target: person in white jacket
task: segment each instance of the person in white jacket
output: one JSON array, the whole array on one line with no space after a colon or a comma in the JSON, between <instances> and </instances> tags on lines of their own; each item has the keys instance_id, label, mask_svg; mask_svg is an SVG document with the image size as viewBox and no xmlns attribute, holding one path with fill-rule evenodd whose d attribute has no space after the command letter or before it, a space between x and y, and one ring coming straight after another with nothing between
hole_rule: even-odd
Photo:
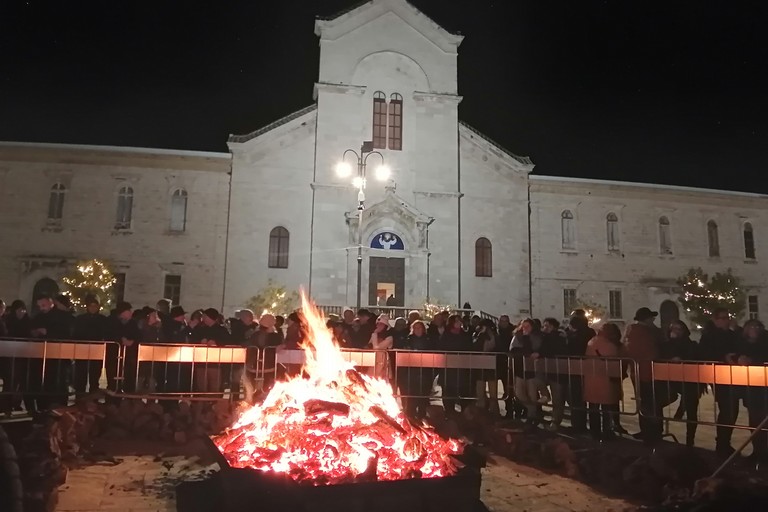
<instances>
[{"instance_id":1,"label":"person in white jacket","mask_svg":"<svg viewBox=\"0 0 768 512\"><path fill-rule=\"evenodd\" d=\"M377 351L376 355L375 370L375 376L389 381L388 363L387 350L393 349L394 341L389 315L382 314L377 318L375 328L371 336L369 343L372 349Z\"/></svg>"}]
</instances>

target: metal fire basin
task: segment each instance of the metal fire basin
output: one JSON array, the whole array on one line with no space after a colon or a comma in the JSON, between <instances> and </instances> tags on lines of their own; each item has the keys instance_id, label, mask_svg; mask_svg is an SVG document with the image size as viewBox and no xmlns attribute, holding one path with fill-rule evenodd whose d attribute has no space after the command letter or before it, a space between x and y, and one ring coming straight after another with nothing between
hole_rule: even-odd
<instances>
[{"instance_id":1,"label":"metal fire basin","mask_svg":"<svg viewBox=\"0 0 768 512\"><path fill-rule=\"evenodd\" d=\"M472 454L456 457L465 465L454 475L446 477L389 481L378 481L347 484L315 486L297 483L285 475L263 472L251 469L231 468L211 441L221 468L219 476L222 499L218 512L373 512L475 512L481 507L480 496L481 475L479 464L472 465L472 461L477 461L478 457Z\"/></svg>"}]
</instances>

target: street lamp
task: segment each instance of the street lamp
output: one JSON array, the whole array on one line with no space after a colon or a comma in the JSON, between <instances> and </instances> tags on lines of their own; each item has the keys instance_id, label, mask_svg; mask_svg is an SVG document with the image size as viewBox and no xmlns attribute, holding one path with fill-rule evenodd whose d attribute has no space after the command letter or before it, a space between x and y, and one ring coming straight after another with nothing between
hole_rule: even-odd
<instances>
[{"instance_id":1,"label":"street lamp","mask_svg":"<svg viewBox=\"0 0 768 512\"><path fill-rule=\"evenodd\" d=\"M336 172L339 177L344 178L348 178L352 173L352 167L347 161L347 156L352 154L356 158L357 168L357 175L352 178L352 183L354 187L358 189L358 237L357 260L357 293L356 306L359 311L361 307L362 279L362 217L365 206L366 169L368 158L372 155L378 155L381 161L380 165L375 170L375 178L380 181L385 181L389 178L391 173L388 167L384 163L383 155L379 152L373 150L373 145L372 141L365 141L362 145L359 153L352 149L348 149L344 152L341 160L336 167Z\"/></svg>"}]
</instances>

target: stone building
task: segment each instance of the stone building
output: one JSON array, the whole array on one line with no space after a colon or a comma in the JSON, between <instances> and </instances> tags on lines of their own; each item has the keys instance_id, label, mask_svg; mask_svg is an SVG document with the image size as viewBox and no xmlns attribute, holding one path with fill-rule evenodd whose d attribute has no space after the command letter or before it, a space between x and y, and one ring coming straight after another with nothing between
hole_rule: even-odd
<instances>
[{"instance_id":1,"label":"stone building","mask_svg":"<svg viewBox=\"0 0 768 512\"><path fill-rule=\"evenodd\" d=\"M747 285L753 317L767 288L757 260L765 253L766 202L764 196L689 188L536 176L530 159L514 155L459 120L457 58L462 36L448 32L404 0L373 0L314 24L321 43L319 73L311 105L252 133L230 136L228 153L5 143L0 146L0 234L5 242L0 249L0 294L30 300L76 259L96 256L113 261L119 270L125 298L142 305L169 294L189 308L214 305L231 312L271 280L292 288L305 287L320 304L354 305L356 301L358 240L362 248L362 304L374 304L393 295L398 305L415 306L429 299L454 304L467 302L490 313L563 317L579 299L603 305L611 319L629 322L637 306L661 307L666 320L677 315L675 279L694 265L715 272L731 268ZM352 149L366 160L365 208L360 223L357 186L336 172L343 157L357 176L358 159ZM376 180L382 159L391 172L385 181Z\"/></svg>"}]
</instances>

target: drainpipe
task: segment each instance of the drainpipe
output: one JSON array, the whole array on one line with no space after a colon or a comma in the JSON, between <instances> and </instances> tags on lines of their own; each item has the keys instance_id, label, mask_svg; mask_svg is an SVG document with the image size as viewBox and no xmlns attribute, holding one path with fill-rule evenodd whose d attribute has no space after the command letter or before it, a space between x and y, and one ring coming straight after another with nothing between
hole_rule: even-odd
<instances>
[{"instance_id":1,"label":"drainpipe","mask_svg":"<svg viewBox=\"0 0 768 512\"><path fill-rule=\"evenodd\" d=\"M531 222L532 209L531 204L530 180L528 178L527 185L527 206L528 210L527 221L528 249L528 278L529 300L529 316L534 319L534 314L532 305L533 301L532 292L533 288L532 277L533 279L532 264L532 245Z\"/></svg>"},{"instance_id":2,"label":"drainpipe","mask_svg":"<svg viewBox=\"0 0 768 512\"><path fill-rule=\"evenodd\" d=\"M426 265L426 302L429 303L430 299L430 262L431 252L429 249L429 226L433 223L435 219L431 218L426 226L426 237L425 243L427 252Z\"/></svg>"},{"instance_id":3,"label":"drainpipe","mask_svg":"<svg viewBox=\"0 0 768 512\"><path fill-rule=\"evenodd\" d=\"M461 191L461 163L460 140L460 125L457 120L457 190L458 194L457 203L457 238L458 288L458 300L457 307L461 308L463 303L462 300L462 269L461 246L462 241L461 234L461 200L462 196Z\"/></svg>"},{"instance_id":4,"label":"drainpipe","mask_svg":"<svg viewBox=\"0 0 768 512\"><path fill-rule=\"evenodd\" d=\"M317 136L319 121L319 103L316 111L316 115L314 139L313 170L313 175L311 187L312 191L310 229L309 267L307 296L312 297L312 279L313 257L314 226L315 212L315 200L316 190L315 186L317 173Z\"/></svg>"},{"instance_id":5,"label":"drainpipe","mask_svg":"<svg viewBox=\"0 0 768 512\"><path fill-rule=\"evenodd\" d=\"M226 295L227 282L228 260L229 238L230 234L231 212L232 197L233 167L234 155L230 149L230 168L228 174L229 176L228 191L227 217L225 239L225 247L223 269L223 281L221 303L221 311L224 312Z\"/></svg>"}]
</instances>

